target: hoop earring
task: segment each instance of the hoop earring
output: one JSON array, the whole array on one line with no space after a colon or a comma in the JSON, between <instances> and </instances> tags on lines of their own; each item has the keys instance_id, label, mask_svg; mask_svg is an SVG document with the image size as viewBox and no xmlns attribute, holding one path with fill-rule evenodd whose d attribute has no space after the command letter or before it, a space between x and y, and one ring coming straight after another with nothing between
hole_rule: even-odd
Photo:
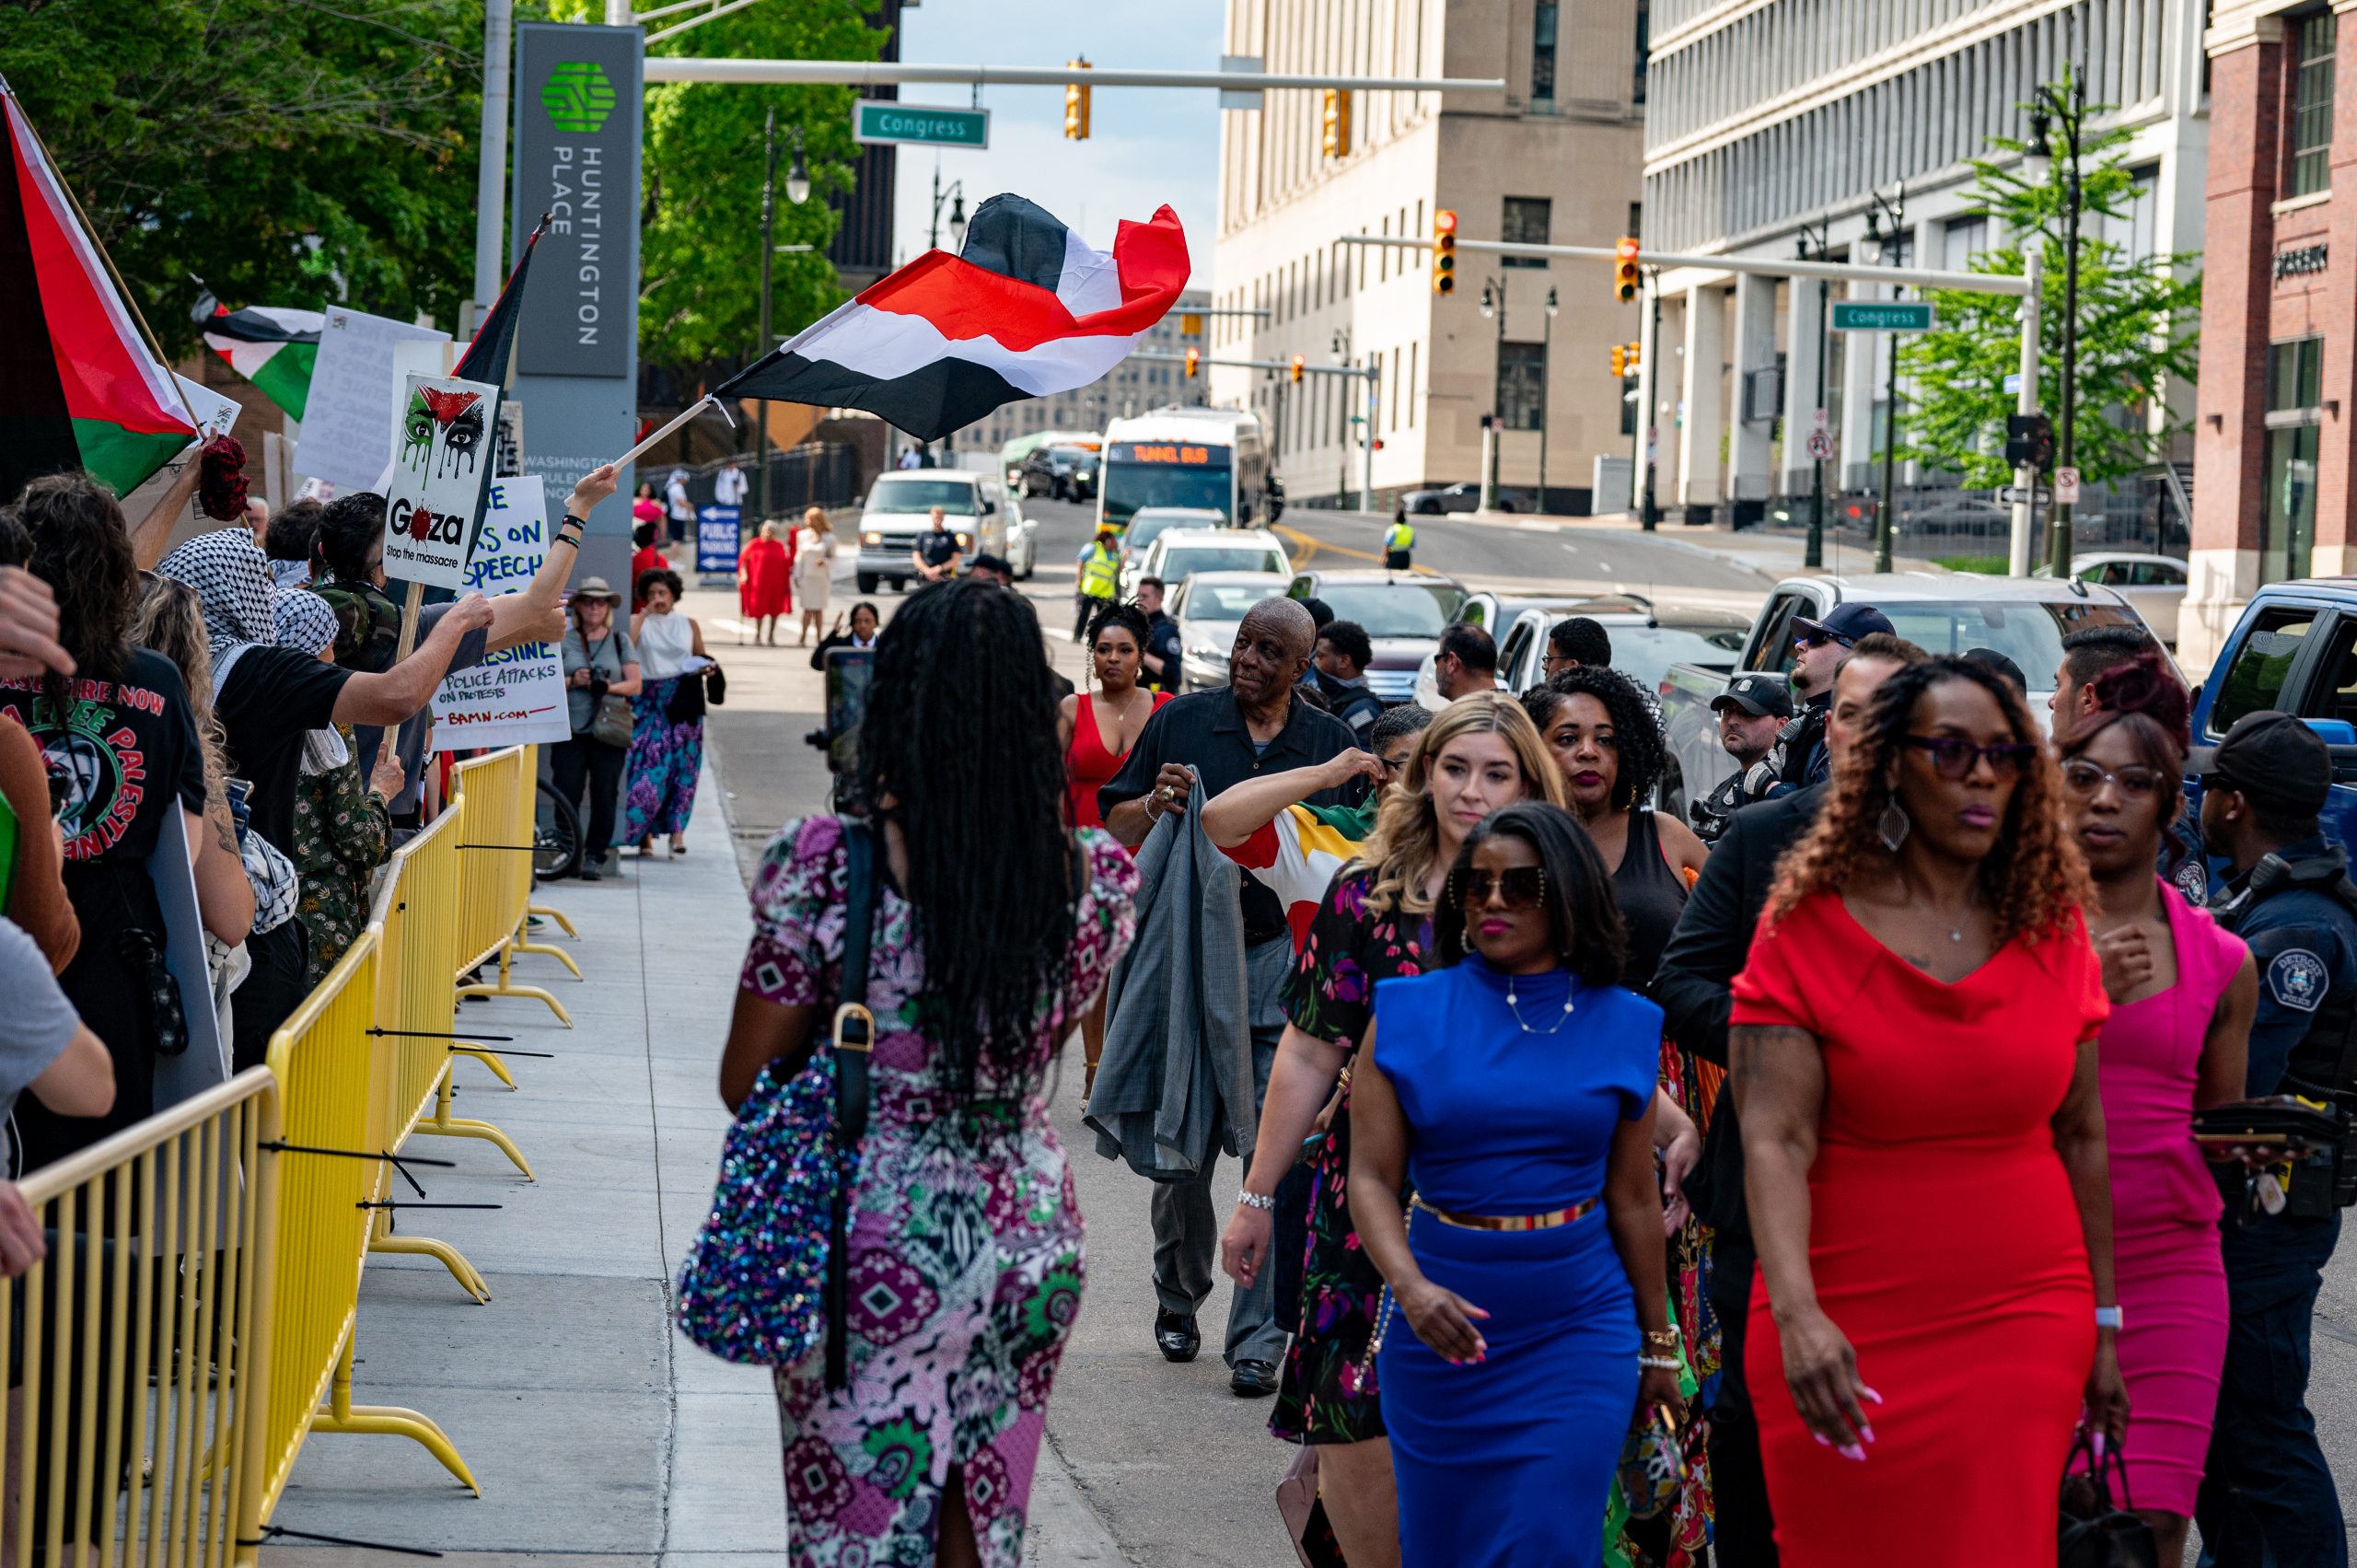
<instances>
[{"instance_id":1,"label":"hoop earring","mask_svg":"<svg viewBox=\"0 0 2357 1568\"><path fill-rule=\"evenodd\" d=\"M1877 836L1887 853L1897 854L1911 829L1911 820L1894 796L1887 803L1878 820Z\"/></svg>"}]
</instances>

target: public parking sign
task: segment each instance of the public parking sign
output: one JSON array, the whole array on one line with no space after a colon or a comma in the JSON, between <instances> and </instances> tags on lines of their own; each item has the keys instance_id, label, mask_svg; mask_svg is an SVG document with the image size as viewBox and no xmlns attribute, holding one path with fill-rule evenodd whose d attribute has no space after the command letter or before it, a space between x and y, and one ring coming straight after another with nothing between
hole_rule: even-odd
<instances>
[{"instance_id":1,"label":"public parking sign","mask_svg":"<svg viewBox=\"0 0 2357 1568\"><path fill-rule=\"evenodd\" d=\"M918 144L986 149L989 144L989 110L963 110L873 99L855 102L853 134L859 143L898 145Z\"/></svg>"},{"instance_id":2,"label":"public parking sign","mask_svg":"<svg viewBox=\"0 0 2357 1568\"><path fill-rule=\"evenodd\" d=\"M1925 331L1933 325L1933 308L1930 302L1874 301L1837 301L1831 307L1831 328L1839 331Z\"/></svg>"},{"instance_id":3,"label":"public parking sign","mask_svg":"<svg viewBox=\"0 0 2357 1568\"><path fill-rule=\"evenodd\" d=\"M738 567L741 535L741 508L732 505L709 505L699 508L696 547L696 567L700 577L733 577Z\"/></svg>"}]
</instances>

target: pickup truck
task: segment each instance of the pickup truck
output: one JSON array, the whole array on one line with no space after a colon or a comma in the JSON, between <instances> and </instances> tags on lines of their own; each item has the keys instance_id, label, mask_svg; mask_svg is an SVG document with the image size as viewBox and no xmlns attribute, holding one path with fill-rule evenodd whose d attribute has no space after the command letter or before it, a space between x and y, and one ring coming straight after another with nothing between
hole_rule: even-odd
<instances>
[{"instance_id":1,"label":"pickup truck","mask_svg":"<svg viewBox=\"0 0 2357 1568\"><path fill-rule=\"evenodd\" d=\"M2264 586L2255 595L2223 644L2207 679L2195 689L2191 727L2196 746L2216 745L2237 718L2249 712L2271 708L2299 716L2325 738L2332 761L2333 784L2322 818L2327 837L2342 843L2357 843L2357 578L2294 580ZM2189 802L2199 807L2200 783L2189 775L2184 784Z\"/></svg>"},{"instance_id":2,"label":"pickup truck","mask_svg":"<svg viewBox=\"0 0 2357 1568\"><path fill-rule=\"evenodd\" d=\"M1784 579L1774 587L1743 645L1732 673L1762 673L1788 679L1794 660L1794 618L1817 619L1843 602L1864 602L1883 610L1900 635L1940 656L1990 647L2010 657L2026 674L2032 714L2046 722L2063 635L2102 624L2143 624L2131 605L2112 588L2077 581L1910 572L1855 575L1810 575ZM1661 795L1662 808L1684 816L1736 769L1720 743L1711 701L1723 692L1733 675L1725 668L1683 663L1669 666L1659 685L1670 759ZM2357 617L2357 593L2351 593L2352 617Z\"/></svg>"}]
</instances>

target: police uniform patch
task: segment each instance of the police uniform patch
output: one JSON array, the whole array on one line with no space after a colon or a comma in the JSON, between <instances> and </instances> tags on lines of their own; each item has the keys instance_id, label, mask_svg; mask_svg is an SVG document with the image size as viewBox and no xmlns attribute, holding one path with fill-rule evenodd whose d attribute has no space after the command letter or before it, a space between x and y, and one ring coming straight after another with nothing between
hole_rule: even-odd
<instances>
[{"instance_id":1,"label":"police uniform patch","mask_svg":"<svg viewBox=\"0 0 2357 1568\"><path fill-rule=\"evenodd\" d=\"M2184 897L2196 907L2204 907L2208 902L2209 882L2206 867L2199 858L2189 860L2177 870L2174 878L2174 884Z\"/></svg>"},{"instance_id":2,"label":"police uniform patch","mask_svg":"<svg viewBox=\"0 0 2357 1568\"><path fill-rule=\"evenodd\" d=\"M2289 949L2278 955L2269 965L2266 982L2279 1005L2303 1012L2315 1012L2326 998L2328 986L2328 970L2317 955L2304 949Z\"/></svg>"}]
</instances>

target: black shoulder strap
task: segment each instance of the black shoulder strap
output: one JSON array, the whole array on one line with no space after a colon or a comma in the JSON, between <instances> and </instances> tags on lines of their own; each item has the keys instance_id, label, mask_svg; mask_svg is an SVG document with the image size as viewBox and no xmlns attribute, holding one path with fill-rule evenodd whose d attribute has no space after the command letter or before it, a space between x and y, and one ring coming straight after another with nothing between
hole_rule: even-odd
<instances>
[{"instance_id":1,"label":"black shoulder strap","mask_svg":"<svg viewBox=\"0 0 2357 1568\"><path fill-rule=\"evenodd\" d=\"M866 1002L877 881L875 830L866 821L855 819L845 820L847 859L846 921L839 1004L864 1007ZM833 1045L837 1070L837 1112L839 1141L845 1153L856 1151L864 1138L869 1114L868 1059L873 1039L847 1040L839 1011Z\"/></svg>"}]
</instances>

